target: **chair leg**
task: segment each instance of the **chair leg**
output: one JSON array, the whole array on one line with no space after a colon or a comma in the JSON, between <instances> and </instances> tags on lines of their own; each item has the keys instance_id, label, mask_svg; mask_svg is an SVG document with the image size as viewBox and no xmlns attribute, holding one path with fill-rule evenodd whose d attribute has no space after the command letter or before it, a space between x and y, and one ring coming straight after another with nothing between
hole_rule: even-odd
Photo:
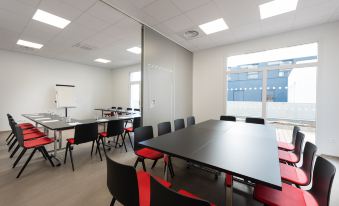
<instances>
[{"instance_id":1,"label":"chair leg","mask_svg":"<svg viewBox=\"0 0 339 206\"><path fill-rule=\"evenodd\" d=\"M151 168L152 170L154 168L158 160L159 159L155 160L154 161Z\"/></svg>"},{"instance_id":2,"label":"chair leg","mask_svg":"<svg viewBox=\"0 0 339 206\"><path fill-rule=\"evenodd\" d=\"M50 155L48 153L45 147L42 147L41 149L44 153L46 157L49 161L52 167L56 167L55 166Z\"/></svg>"},{"instance_id":3,"label":"chair leg","mask_svg":"<svg viewBox=\"0 0 339 206\"><path fill-rule=\"evenodd\" d=\"M18 174L16 178L19 178L22 173L30 161L37 149L38 148L34 148L33 152L31 154L27 160Z\"/></svg>"},{"instance_id":4,"label":"chair leg","mask_svg":"<svg viewBox=\"0 0 339 206\"><path fill-rule=\"evenodd\" d=\"M102 161L102 158L99 146L100 144L99 140L95 140L97 144L97 150L98 150L101 161Z\"/></svg>"},{"instance_id":5,"label":"chair leg","mask_svg":"<svg viewBox=\"0 0 339 206\"><path fill-rule=\"evenodd\" d=\"M119 139L120 135L117 135L116 140L115 148L117 148L117 146L119 143Z\"/></svg>"},{"instance_id":6,"label":"chair leg","mask_svg":"<svg viewBox=\"0 0 339 206\"><path fill-rule=\"evenodd\" d=\"M47 158L44 152L45 151L42 151L40 147L36 149L38 149L38 150L42 155L45 160L47 160Z\"/></svg>"},{"instance_id":7,"label":"chair leg","mask_svg":"<svg viewBox=\"0 0 339 206\"><path fill-rule=\"evenodd\" d=\"M105 156L106 154L107 156L105 146L103 138L101 138L101 141L103 148ZM99 140L100 142L100 139Z\"/></svg>"},{"instance_id":8,"label":"chair leg","mask_svg":"<svg viewBox=\"0 0 339 206\"><path fill-rule=\"evenodd\" d=\"M15 136L13 134L12 136L6 144L8 145L12 144L11 143L15 138Z\"/></svg>"},{"instance_id":9,"label":"chair leg","mask_svg":"<svg viewBox=\"0 0 339 206\"><path fill-rule=\"evenodd\" d=\"M94 140L92 143L91 153L91 157L92 157L94 145Z\"/></svg>"},{"instance_id":10,"label":"chair leg","mask_svg":"<svg viewBox=\"0 0 339 206\"><path fill-rule=\"evenodd\" d=\"M10 151L13 147L17 141L16 137L10 146L8 150L9 153Z\"/></svg>"},{"instance_id":11,"label":"chair leg","mask_svg":"<svg viewBox=\"0 0 339 206\"><path fill-rule=\"evenodd\" d=\"M67 156L68 151L69 147L69 143L67 143L66 146L64 160L64 164L66 164Z\"/></svg>"},{"instance_id":12,"label":"chair leg","mask_svg":"<svg viewBox=\"0 0 339 206\"><path fill-rule=\"evenodd\" d=\"M20 147L20 145L17 145L16 147L10 156L11 159L13 157Z\"/></svg>"},{"instance_id":13,"label":"chair leg","mask_svg":"<svg viewBox=\"0 0 339 206\"><path fill-rule=\"evenodd\" d=\"M12 167L13 168L15 168L18 163L27 150L26 148L23 148L22 152L20 154L14 163Z\"/></svg>"},{"instance_id":14,"label":"chair leg","mask_svg":"<svg viewBox=\"0 0 339 206\"><path fill-rule=\"evenodd\" d=\"M5 141L7 142L13 134L12 132L11 132L8 137L7 137Z\"/></svg>"},{"instance_id":15,"label":"chair leg","mask_svg":"<svg viewBox=\"0 0 339 206\"><path fill-rule=\"evenodd\" d=\"M127 148L125 143L125 139L122 135L121 133L122 139L122 143L124 146L126 152L127 152Z\"/></svg>"},{"instance_id":16,"label":"chair leg","mask_svg":"<svg viewBox=\"0 0 339 206\"><path fill-rule=\"evenodd\" d=\"M169 168L171 175L172 178L175 176L173 166L171 159L171 157L169 157Z\"/></svg>"},{"instance_id":17,"label":"chair leg","mask_svg":"<svg viewBox=\"0 0 339 206\"><path fill-rule=\"evenodd\" d=\"M114 205L116 201L115 197L113 197L112 202L111 200L110 206L114 206Z\"/></svg>"},{"instance_id":18,"label":"chair leg","mask_svg":"<svg viewBox=\"0 0 339 206\"><path fill-rule=\"evenodd\" d=\"M69 145L69 150L72 167L73 172L74 170L74 166L72 152L72 147L73 146Z\"/></svg>"},{"instance_id":19,"label":"chair leg","mask_svg":"<svg viewBox=\"0 0 339 206\"><path fill-rule=\"evenodd\" d=\"M134 167L135 168L136 168L138 164L140 159L138 158L140 157L138 157L135 162Z\"/></svg>"},{"instance_id":20,"label":"chair leg","mask_svg":"<svg viewBox=\"0 0 339 206\"><path fill-rule=\"evenodd\" d=\"M127 134L131 145L132 149L134 149L133 142L132 144L131 138L129 132Z\"/></svg>"},{"instance_id":21,"label":"chair leg","mask_svg":"<svg viewBox=\"0 0 339 206\"><path fill-rule=\"evenodd\" d=\"M147 169L146 171L145 160L143 159L141 161L142 163L143 169L146 173Z\"/></svg>"}]
</instances>

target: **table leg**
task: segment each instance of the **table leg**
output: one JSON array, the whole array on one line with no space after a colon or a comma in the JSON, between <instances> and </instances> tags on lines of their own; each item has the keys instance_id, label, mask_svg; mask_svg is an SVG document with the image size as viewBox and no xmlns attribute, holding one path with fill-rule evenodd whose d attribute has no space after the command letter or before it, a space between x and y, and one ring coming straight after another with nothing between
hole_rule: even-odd
<instances>
[{"instance_id":1,"label":"table leg","mask_svg":"<svg viewBox=\"0 0 339 206\"><path fill-rule=\"evenodd\" d=\"M54 131L54 151L52 155L51 156L52 160L56 166L60 166L61 164L60 160L57 158L57 135L55 129Z\"/></svg>"},{"instance_id":2,"label":"table leg","mask_svg":"<svg viewBox=\"0 0 339 206\"><path fill-rule=\"evenodd\" d=\"M62 132L60 129L59 134L59 149L62 149Z\"/></svg>"},{"instance_id":3,"label":"table leg","mask_svg":"<svg viewBox=\"0 0 339 206\"><path fill-rule=\"evenodd\" d=\"M168 162L169 158L168 155L164 154L164 158L165 168L164 180L167 181L168 181L168 175L169 165L168 167L169 163L169 160Z\"/></svg>"},{"instance_id":4,"label":"table leg","mask_svg":"<svg viewBox=\"0 0 339 206\"><path fill-rule=\"evenodd\" d=\"M225 179L226 178L225 184L226 188L226 206L232 206L233 202L233 176L229 174L224 174L226 175Z\"/></svg>"},{"instance_id":5,"label":"table leg","mask_svg":"<svg viewBox=\"0 0 339 206\"><path fill-rule=\"evenodd\" d=\"M104 117L104 110L102 110L102 117Z\"/></svg>"}]
</instances>

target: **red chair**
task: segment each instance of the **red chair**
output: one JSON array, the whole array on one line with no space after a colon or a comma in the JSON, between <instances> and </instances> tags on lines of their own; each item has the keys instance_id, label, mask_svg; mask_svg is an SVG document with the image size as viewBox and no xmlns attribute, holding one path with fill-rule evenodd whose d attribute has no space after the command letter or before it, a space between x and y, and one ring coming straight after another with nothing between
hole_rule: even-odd
<instances>
[{"instance_id":1,"label":"red chair","mask_svg":"<svg viewBox=\"0 0 339 206\"><path fill-rule=\"evenodd\" d=\"M119 144L119 139L120 135L122 139L122 144L125 148L126 153L127 151L127 150L125 142L123 135L124 131L124 120L110 120L107 124L107 132L103 132L99 133L99 142L101 141L105 154L106 152L104 142L104 138L107 138L116 136L115 149ZM92 144L92 151L93 149L93 145L95 144Z\"/></svg>"},{"instance_id":2,"label":"red chair","mask_svg":"<svg viewBox=\"0 0 339 206\"><path fill-rule=\"evenodd\" d=\"M64 160L64 164L66 164L67 156L68 151L69 151L72 167L73 172L74 170L73 156L72 154L73 146L85 143L92 142L92 146L94 143L94 141L97 145L97 150L99 153L99 155L102 162L102 158L101 153L99 147L98 128L98 127L97 123L90 123L88 124L80 124L75 126L75 129L74 138L71 138L67 139L66 149L65 154Z\"/></svg>"},{"instance_id":3,"label":"red chair","mask_svg":"<svg viewBox=\"0 0 339 206\"><path fill-rule=\"evenodd\" d=\"M141 162L143 167L144 171L146 171L145 163L145 159L149 159L154 161L152 168L154 167L158 160L164 157L164 154L158 151L151 149L142 147L139 143L139 142L148 140L153 138L153 130L152 126L143 126L145 127L140 127L135 129L134 132L134 151L135 153L138 157L134 165L135 169L140 161Z\"/></svg>"},{"instance_id":4,"label":"red chair","mask_svg":"<svg viewBox=\"0 0 339 206\"><path fill-rule=\"evenodd\" d=\"M18 179L22 173L33 156L38 149L44 157L44 158L49 160L50 164L54 167L54 165L49 154L48 153L45 147L45 145L47 145L54 142L54 140L47 137L42 137L28 141L25 141L22 133L22 129L17 125L16 127L15 125L15 134L18 140L19 145L23 148L23 149L18 158L15 162L13 166L13 169L28 149L33 149L33 151L25 163L20 171L17 176Z\"/></svg>"},{"instance_id":5,"label":"red chair","mask_svg":"<svg viewBox=\"0 0 339 206\"><path fill-rule=\"evenodd\" d=\"M317 149L317 147L313 144L309 142L307 142L305 146L305 149L303 155L303 159L302 166L299 168L287 165L287 164L280 163L280 171L282 179L298 186L306 186L310 184L312 171L313 167L314 157L316 153Z\"/></svg>"},{"instance_id":6,"label":"red chair","mask_svg":"<svg viewBox=\"0 0 339 206\"><path fill-rule=\"evenodd\" d=\"M278 150L279 160L282 162L288 163L289 164L294 165L300 161L300 159L302 151L302 146L305 135L303 133L299 132L297 132L295 144L295 148L293 152L284 151L282 150Z\"/></svg>"},{"instance_id":7,"label":"red chair","mask_svg":"<svg viewBox=\"0 0 339 206\"><path fill-rule=\"evenodd\" d=\"M112 200L110 205L113 206L117 200L123 205L136 206L150 206L151 202L151 182L150 175L146 172L141 171L137 172L132 166L123 165L112 160L106 156L107 168L107 186L110 192L113 196ZM170 183L160 178L156 177L157 181L158 181L165 187L170 187L171 185Z\"/></svg>"},{"instance_id":8,"label":"red chair","mask_svg":"<svg viewBox=\"0 0 339 206\"><path fill-rule=\"evenodd\" d=\"M278 148L281 150L289 151L293 151L295 148L295 142L297 133L300 132L300 127L296 126L294 126L292 136L292 143L282 142L283 141L278 141Z\"/></svg>"},{"instance_id":9,"label":"red chair","mask_svg":"<svg viewBox=\"0 0 339 206\"><path fill-rule=\"evenodd\" d=\"M256 185L254 191L254 198L259 201L266 205L279 206L316 206L328 206L330 201L330 197L331 189L336 170L336 168L328 161L321 157L318 157L316 161L313 175L312 188L306 191L292 186L283 182L282 187L282 191L278 190L259 184Z\"/></svg>"},{"instance_id":10,"label":"red chair","mask_svg":"<svg viewBox=\"0 0 339 206\"><path fill-rule=\"evenodd\" d=\"M151 178L151 198L150 205L155 206L174 206L178 205L183 206L185 205L190 206L214 206L214 204L212 204L184 190L180 190L177 192L172 190L167 187L166 187L160 183L152 177Z\"/></svg>"},{"instance_id":11,"label":"red chair","mask_svg":"<svg viewBox=\"0 0 339 206\"><path fill-rule=\"evenodd\" d=\"M130 143L132 148L134 147L132 143L130 133L133 132L134 134L134 130L139 127L141 126L141 117L137 117L133 119L133 127L126 128L124 129L125 131L123 139L125 139L126 135L128 135Z\"/></svg>"}]
</instances>

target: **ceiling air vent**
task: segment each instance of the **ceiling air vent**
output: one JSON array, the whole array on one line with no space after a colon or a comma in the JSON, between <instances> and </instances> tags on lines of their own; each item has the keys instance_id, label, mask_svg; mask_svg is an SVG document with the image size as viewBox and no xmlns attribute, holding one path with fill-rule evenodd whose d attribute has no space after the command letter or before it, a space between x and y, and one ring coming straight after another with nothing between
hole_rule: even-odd
<instances>
[{"instance_id":1,"label":"ceiling air vent","mask_svg":"<svg viewBox=\"0 0 339 206\"><path fill-rule=\"evenodd\" d=\"M178 34L177 32L177 35L186 40L192 40L203 36L199 31L199 29L194 27L195 28L191 28L187 30L179 32Z\"/></svg>"},{"instance_id":2,"label":"ceiling air vent","mask_svg":"<svg viewBox=\"0 0 339 206\"><path fill-rule=\"evenodd\" d=\"M88 44L79 42L79 43L74 44L72 47L73 47L89 51L96 49L97 48L93 46Z\"/></svg>"}]
</instances>

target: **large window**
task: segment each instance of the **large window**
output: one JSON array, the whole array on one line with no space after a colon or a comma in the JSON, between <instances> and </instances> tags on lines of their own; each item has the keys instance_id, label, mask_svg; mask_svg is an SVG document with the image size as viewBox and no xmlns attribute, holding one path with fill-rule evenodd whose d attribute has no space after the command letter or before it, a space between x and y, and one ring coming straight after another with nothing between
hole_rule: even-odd
<instances>
[{"instance_id":1,"label":"large window","mask_svg":"<svg viewBox=\"0 0 339 206\"><path fill-rule=\"evenodd\" d=\"M137 72L131 72L130 75L130 106L133 108L140 108L140 102L141 90L140 86L141 78L141 72L139 71Z\"/></svg>"},{"instance_id":2,"label":"large window","mask_svg":"<svg viewBox=\"0 0 339 206\"><path fill-rule=\"evenodd\" d=\"M249 116L256 117L262 117L272 122L297 122L304 125L315 125L316 117L316 80L318 61L318 43L308 44L259 52L227 57L227 64L225 71L227 81L226 104L226 114L241 117L245 117Z\"/></svg>"}]
</instances>

